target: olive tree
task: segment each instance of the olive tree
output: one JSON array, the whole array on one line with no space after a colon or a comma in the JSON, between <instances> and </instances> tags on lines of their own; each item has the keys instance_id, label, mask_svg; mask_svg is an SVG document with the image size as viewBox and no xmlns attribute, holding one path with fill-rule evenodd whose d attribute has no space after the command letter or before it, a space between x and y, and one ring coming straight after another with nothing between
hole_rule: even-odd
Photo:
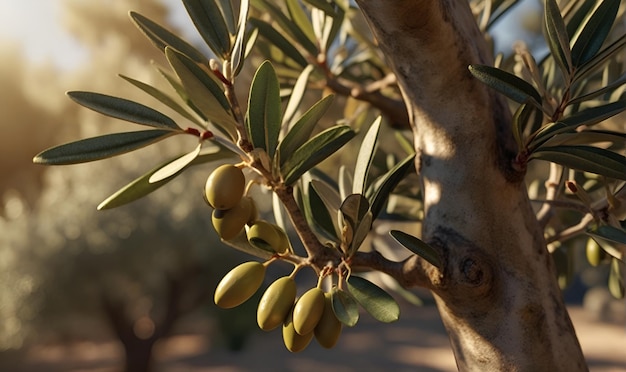
<instances>
[{"instance_id":1,"label":"olive tree","mask_svg":"<svg viewBox=\"0 0 626 372\"><path fill-rule=\"evenodd\" d=\"M369 271L390 275L403 287L425 287L433 293L460 370L587 370L586 364L560 292L576 254L566 244L586 240L590 263L610 263L609 290L617 297L624 297L623 261L626 164L623 124L611 125L611 118L625 110L622 50L626 37L614 35L614 22L620 12L620 1L545 1L544 31L549 53L539 59L520 44L511 60L493 55L489 34L492 25L518 1L476 0L356 0L292 0L274 1L182 0L191 19L213 54L209 56L148 18L131 11L132 21L165 56L170 66L157 68L173 89L167 92L126 76L125 80L167 105L186 120L184 124L138 102L91 92L70 92L68 97L89 109L151 128L85 139L44 151L33 158L36 163L57 165L99 160L153 144L175 135L195 136L198 145L174 159L164 162L100 203L101 210L129 203L159 188L191 167L211 162L217 154L232 153L232 160L213 171L204 186L205 201L213 211L212 223L225 244L261 259L238 265L217 285L215 303L228 309L244 302L258 290L269 266L282 261L295 265L292 273L273 282L262 295L256 316L260 328L268 330L281 326L286 347L293 352L303 350L314 336L322 346L333 347L344 325L353 326L359 321L359 305L381 322L396 321L400 310L392 295L359 274ZM420 231L389 231L398 243L413 253L397 262L381 252L387 249L368 242L374 226L399 217L419 220ZM303 269L310 269L318 276L318 284L297 299L295 280ZM273 202L272 217L262 218L250 190L265 189ZM335 100L344 107L342 116L333 118L329 109ZM545 187L530 198L527 186L545 180ZM340 168L324 167L324 161L338 152ZM397 141L392 150L383 150L382 137ZM246 65L255 71L250 83L245 78Z\"/></svg>"}]
</instances>

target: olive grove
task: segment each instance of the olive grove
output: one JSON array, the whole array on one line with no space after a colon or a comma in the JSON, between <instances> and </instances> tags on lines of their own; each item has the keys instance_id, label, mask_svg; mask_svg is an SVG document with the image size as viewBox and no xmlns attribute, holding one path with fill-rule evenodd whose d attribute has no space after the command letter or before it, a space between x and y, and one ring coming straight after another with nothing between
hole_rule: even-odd
<instances>
[{"instance_id":1,"label":"olive grove","mask_svg":"<svg viewBox=\"0 0 626 372\"><path fill-rule=\"evenodd\" d=\"M560 291L572 274L582 246L591 265L610 265L607 287L615 297L624 298L626 171L624 124L616 118L624 109L623 29L615 21L624 12L619 1L545 1L542 22L547 52L537 56L518 43L512 56L494 55L490 30L518 1L478 0L282 0L182 0L190 18L211 51L209 56L137 10L129 13L132 22L164 56L167 66L155 65L167 87L152 85L122 74L122 79L169 107L177 119L133 100L87 91L70 91L67 96L82 106L104 115L142 125L144 129L100 135L43 150L33 162L48 165L76 164L112 157L148 146L158 147L160 141L176 135L193 139L184 152L158 165L98 204L103 211L125 205L155 191L189 169L197 169L217 160L223 163L209 174L196 207L212 210L212 224L224 245L250 254L251 260L232 269L217 286L213 300L220 308L236 308L260 290L269 265L292 263L294 271L276 280L263 292L256 311L257 324L266 331L281 327L285 347L294 352L304 350L313 338L323 347L333 348L344 327L357 325L360 307L381 322L392 322L400 316L393 288L381 288L361 274L374 271L390 276L403 288L422 287L431 291L447 331L459 370L550 370L579 371L588 369ZM417 231L388 231L397 243L393 249L407 249L413 253L401 262L390 259L388 247L379 246L367 238L395 219L420 221ZM302 270L313 272L318 279L309 290L297 292ZM271 215L259 212L264 196L271 200ZM200 194L201 185L189 185L192 194ZM324 166L331 156L341 167ZM341 106L341 116L330 107Z\"/></svg>"}]
</instances>

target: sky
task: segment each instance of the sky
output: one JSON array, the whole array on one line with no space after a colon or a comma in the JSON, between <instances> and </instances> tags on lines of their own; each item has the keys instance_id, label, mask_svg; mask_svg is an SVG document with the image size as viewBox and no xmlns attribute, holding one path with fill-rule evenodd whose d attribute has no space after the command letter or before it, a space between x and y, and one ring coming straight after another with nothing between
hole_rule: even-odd
<instances>
[{"instance_id":1,"label":"sky","mask_svg":"<svg viewBox=\"0 0 626 372\"><path fill-rule=\"evenodd\" d=\"M57 0L0 0L0 40L15 40L20 46L22 51L29 60L37 64L51 62L60 68L70 70L80 65L87 57L85 52L76 40L60 26L61 9L60 8L61 2Z\"/></svg>"},{"instance_id":2,"label":"sky","mask_svg":"<svg viewBox=\"0 0 626 372\"><path fill-rule=\"evenodd\" d=\"M19 44L25 56L32 62L36 64L51 63L61 70L70 71L87 61L88 55L77 40L61 26L63 1L57 0L0 0L0 41L12 40ZM174 24L185 29L184 37L197 37L189 20L184 8L179 1L167 1L166 4L172 5L171 19Z\"/></svg>"}]
</instances>

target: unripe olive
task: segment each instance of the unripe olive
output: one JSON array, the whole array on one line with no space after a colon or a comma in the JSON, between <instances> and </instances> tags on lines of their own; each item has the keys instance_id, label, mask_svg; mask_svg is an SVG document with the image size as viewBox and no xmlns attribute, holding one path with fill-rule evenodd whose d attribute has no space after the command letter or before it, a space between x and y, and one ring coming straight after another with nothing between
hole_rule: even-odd
<instances>
[{"instance_id":1,"label":"unripe olive","mask_svg":"<svg viewBox=\"0 0 626 372\"><path fill-rule=\"evenodd\" d=\"M243 228L249 219L253 209L253 202L251 198L247 197L243 197L233 208L226 210L215 209L212 214L212 223L217 233L222 239L227 240L233 239Z\"/></svg>"},{"instance_id":2,"label":"unripe olive","mask_svg":"<svg viewBox=\"0 0 626 372\"><path fill-rule=\"evenodd\" d=\"M302 335L296 332L294 328L293 316L293 312L290 312L287 318L283 324L282 330L283 340L286 347L289 351L294 353L299 352L305 349L308 345L312 339L314 335L312 331L306 334Z\"/></svg>"},{"instance_id":3,"label":"unripe olive","mask_svg":"<svg viewBox=\"0 0 626 372\"><path fill-rule=\"evenodd\" d=\"M589 263L594 267L598 266L606 256L605 251L600 247L596 241L591 238L589 238L586 245L586 256Z\"/></svg>"},{"instance_id":4,"label":"unripe olive","mask_svg":"<svg viewBox=\"0 0 626 372\"><path fill-rule=\"evenodd\" d=\"M338 340L342 330L342 323L337 318L332 308L331 296L330 293L324 293L324 309L322 316L314 330L314 334L317 341L322 347L330 349L335 345Z\"/></svg>"},{"instance_id":5,"label":"unripe olive","mask_svg":"<svg viewBox=\"0 0 626 372\"><path fill-rule=\"evenodd\" d=\"M283 254L289 251L291 246L290 245L289 239L286 233L280 226L276 225L272 225L275 229L279 237L279 243L274 247L273 247L276 253Z\"/></svg>"},{"instance_id":6,"label":"unripe olive","mask_svg":"<svg viewBox=\"0 0 626 372\"><path fill-rule=\"evenodd\" d=\"M315 328L323 314L325 305L324 293L322 289L316 287L307 291L299 298L294 307L293 314L294 330L301 335L304 335L312 332Z\"/></svg>"},{"instance_id":7,"label":"unripe olive","mask_svg":"<svg viewBox=\"0 0 626 372\"><path fill-rule=\"evenodd\" d=\"M208 203L216 209L224 210L233 208L239 201L243 195L245 187L245 177L241 169L231 164L226 164L220 166L214 170L208 178L205 187L205 196Z\"/></svg>"},{"instance_id":8,"label":"unripe olive","mask_svg":"<svg viewBox=\"0 0 626 372\"><path fill-rule=\"evenodd\" d=\"M217 305L222 308L232 308L241 304L250 298L260 287L264 279L266 268L263 264L255 261L251 261L240 264L225 275L218 285L215 291L214 300Z\"/></svg>"},{"instance_id":9,"label":"unripe olive","mask_svg":"<svg viewBox=\"0 0 626 372\"><path fill-rule=\"evenodd\" d=\"M281 239L279 234L272 224L266 221L262 220L258 220L253 223L250 227L247 232L247 237L251 244L260 243L267 245L272 248L275 252L277 248L281 243Z\"/></svg>"},{"instance_id":10,"label":"unripe olive","mask_svg":"<svg viewBox=\"0 0 626 372\"><path fill-rule=\"evenodd\" d=\"M267 288L260 301L257 311L257 321L260 328L267 331L271 330L282 324L285 320L294 303L296 294L296 285L294 279L287 276L278 279Z\"/></svg>"}]
</instances>

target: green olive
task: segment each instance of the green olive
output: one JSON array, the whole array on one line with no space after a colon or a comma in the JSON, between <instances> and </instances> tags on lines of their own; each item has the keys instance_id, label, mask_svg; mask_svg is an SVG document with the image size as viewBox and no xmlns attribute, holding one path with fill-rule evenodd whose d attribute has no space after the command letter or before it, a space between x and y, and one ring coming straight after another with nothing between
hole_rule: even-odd
<instances>
[{"instance_id":1,"label":"green olive","mask_svg":"<svg viewBox=\"0 0 626 372\"><path fill-rule=\"evenodd\" d=\"M276 253L281 254L287 253L287 252L291 250L291 246L289 240L289 239L286 233L280 226L276 225L272 225L275 229L279 237L279 242L277 245L273 247Z\"/></svg>"},{"instance_id":2,"label":"green olive","mask_svg":"<svg viewBox=\"0 0 626 372\"><path fill-rule=\"evenodd\" d=\"M330 349L335 345L338 340L342 330L342 323L337 318L332 308L331 296L329 292L324 294L325 299L324 306L324 310L318 323L314 330L315 338L322 347Z\"/></svg>"},{"instance_id":3,"label":"green olive","mask_svg":"<svg viewBox=\"0 0 626 372\"><path fill-rule=\"evenodd\" d=\"M313 331L320 320L324 311L325 304L324 293L322 289L316 287L307 291L299 298L294 307L293 314L294 330L301 335L309 334Z\"/></svg>"},{"instance_id":4,"label":"green olive","mask_svg":"<svg viewBox=\"0 0 626 372\"><path fill-rule=\"evenodd\" d=\"M283 323L293 306L296 294L296 285L293 278L287 276L278 279L267 288L262 297L259 303L257 311L257 321L260 328L267 331L274 329Z\"/></svg>"},{"instance_id":5,"label":"green olive","mask_svg":"<svg viewBox=\"0 0 626 372\"><path fill-rule=\"evenodd\" d=\"M226 274L219 283L215 291L214 300L217 305L222 308L232 308L241 304L250 298L259 288L263 282L265 274L266 268L263 264L255 261L251 261L239 265Z\"/></svg>"},{"instance_id":6,"label":"green olive","mask_svg":"<svg viewBox=\"0 0 626 372\"><path fill-rule=\"evenodd\" d=\"M262 220L256 220L250 227L247 232L247 236L249 241L252 245L262 245L269 246L274 252L277 248L281 243L281 238L278 232L274 226L270 223L266 221Z\"/></svg>"},{"instance_id":7,"label":"green olive","mask_svg":"<svg viewBox=\"0 0 626 372\"><path fill-rule=\"evenodd\" d=\"M589 238L586 245L586 256L589 263L594 267L598 266L603 260L606 256L605 252L598 244L593 238Z\"/></svg>"},{"instance_id":8,"label":"green olive","mask_svg":"<svg viewBox=\"0 0 626 372\"><path fill-rule=\"evenodd\" d=\"M293 316L293 312L290 312L287 318L283 324L282 330L283 340L286 347L289 351L294 353L299 352L305 349L308 345L312 339L314 335L312 331L306 334L302 335L296 332L294 328Z\"/></svg>"},{"instance_id":9,"label":"green olive","mask_svg":"<svg viewBox=\"0 0 626 372\"><path fill-rule=\"evenodd\" d=\"M214 170L208 178L205 187L205 193L206 201L216 209L225 210L233 208L239 201L243 195L245 187L245 177L241 169L231 164L226 164L220 166Z\"/></svg>"},{"instance_id":10,"label":"green olive","mask_svg":"<svg viewBox=\"0 0 626 372\"><path fill-rule=\"evenodd\" d=\"M215 209L212 214L212 222L214 227L220 238L227 240L231 240L241 231L249 219L253 209L253 200L248 197L243 197L238 203L237 205L230 209L226 210Z\"/></svg>"}]
</instances>

